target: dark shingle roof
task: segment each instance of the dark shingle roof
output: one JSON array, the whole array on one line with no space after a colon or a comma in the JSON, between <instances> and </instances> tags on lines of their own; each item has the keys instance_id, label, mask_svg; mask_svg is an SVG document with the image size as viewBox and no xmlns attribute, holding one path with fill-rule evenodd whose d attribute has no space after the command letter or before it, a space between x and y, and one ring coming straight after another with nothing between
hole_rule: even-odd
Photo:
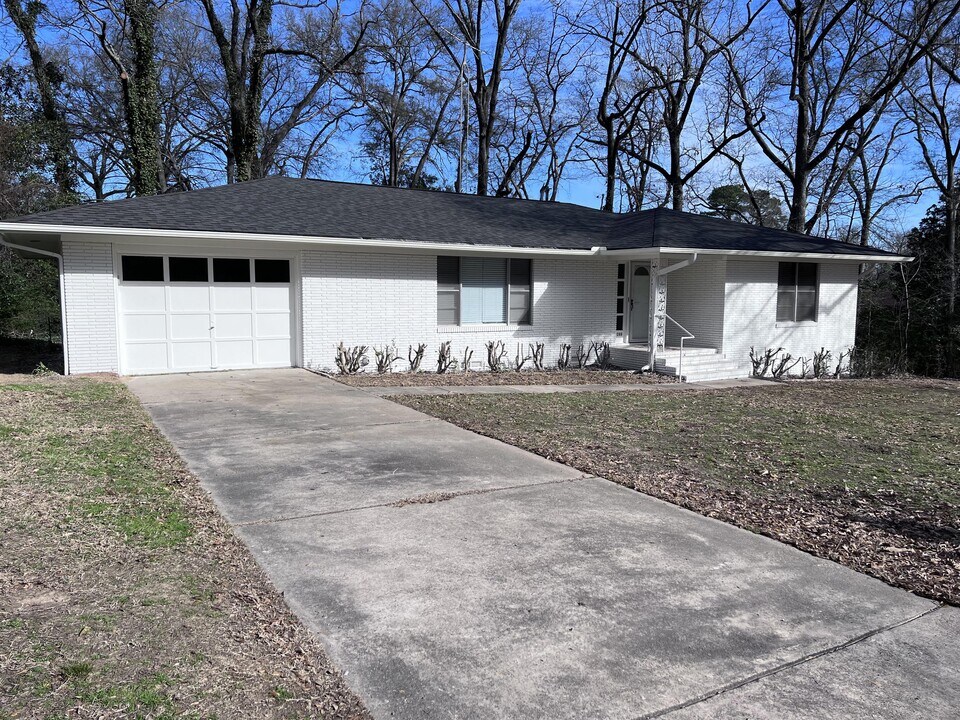
<instances>
[{"instance_id":1,"label":"dark shingle roof","mask_svg":"<svg viewBox=\"0 0 960 720\"><path fill-rule=\"evenodd\" d=\"M264 234L312 237L358 238L539 248L586 249L603 245L611 250L659 247L702 249L883 255L884 251L688 213L659 209L616 215L578 205L411 190L326 181L272 177L266 179L187 192L76 206L19 218L15 222L54 225Z\"/></svg>"}]
</instances>

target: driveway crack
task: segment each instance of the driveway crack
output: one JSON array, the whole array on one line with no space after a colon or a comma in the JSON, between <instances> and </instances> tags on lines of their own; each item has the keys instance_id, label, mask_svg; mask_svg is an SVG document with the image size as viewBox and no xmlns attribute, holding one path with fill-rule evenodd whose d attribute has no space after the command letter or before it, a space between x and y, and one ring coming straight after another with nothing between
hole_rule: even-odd
<instances>
[{"instance_id":1,"label":"driveway crack","mask_svg":"<svg viewBox=\"0 0 960 720\"><path fill-rule=\"evenodd\" d=\"M448 501L460 497L480 495L510 490L539 487L569 483L596 478L591 474L584 474L573 478L566 478L535 483L518 484L491 488L476 489L453 492L441 491L403 498L387 502L334 510L256 520L234 523L234 527L252 527L346 513L379 508L403 508L411 505L426 504L431 504Z\"/></svg>"},{"instance_id":2,"label":"driveway crack","mask_svg":"<svg viewBox=\"0 0 960 720\"><path fill-rule=\"evenodd\" d=\"M767 678L825 656L840 652L878 635L901 627L921 619L943 608L945 603L939 603L933 607L913 616L863 633L841 643L803 656L775 667L719 687L683 702L649 713L639 716L634 720L652 720L699 704L721 695L758 682Z\"/></svg>"}]
</instances>

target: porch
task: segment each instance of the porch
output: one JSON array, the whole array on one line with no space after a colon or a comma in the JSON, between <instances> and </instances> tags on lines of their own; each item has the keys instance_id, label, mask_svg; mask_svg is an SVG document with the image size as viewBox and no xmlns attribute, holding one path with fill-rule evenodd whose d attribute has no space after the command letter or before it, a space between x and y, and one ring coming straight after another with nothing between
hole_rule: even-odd
<instances>
[{"instance_id":1,"label":"porch","mask_svg":"<svg viewBox=\"0 0 960 720\"><path fill-rule=\"evenodd\" d=\"M678 256L657 253L646 257L633 255L618 266L618 310L623 313L618 325L623 342L611 346L611 360L618 366L635 370L646 368L693 382L748 377L749 370L742 358L727 358L723 351L726 280L726 263L724 258L716 256L700 256L696 253Z\"/></svg>"},{"instance_id":2,"label":"porch","mask_svg":"<svg viewBox=\"0 0 960 720\"><path fill-rule=\"evenodd\" d=\"M665 346L656 353L654 365L651 370L666 375L685 378L689 382L697 382L748 377L749 370L736 361L724 358L720 350L716 348L693 347ZM612 364L626 369L639 370L650 366L651 351L648 344L616 344L610 347Z\"/></svg>"}]
</instances>

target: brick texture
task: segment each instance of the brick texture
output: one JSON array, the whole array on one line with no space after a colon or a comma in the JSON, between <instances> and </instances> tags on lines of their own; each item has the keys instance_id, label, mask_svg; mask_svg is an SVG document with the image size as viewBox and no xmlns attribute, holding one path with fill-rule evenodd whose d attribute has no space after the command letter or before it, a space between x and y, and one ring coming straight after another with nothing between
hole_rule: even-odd
<instances>
[{"instance_id":1,"label":"brick texture","mask_svg":"<svg viewBox=\"0 0 960 720\"><path fill-rule=\"evenodd\" d=\"M435 369L438 345L451 340L454 354L461 357L465 346L474 350L472 367L485 367L486 341L504 340L510 360L516 355L518 343L546 343L545 361L554 363L561 343L568 342L575 346L595 340L615 342L616 262L606 259L533 259L533 325L515 327L491 325L453 328L436 326L436 255L422 255L306 250L302 257L303 284L302 289L304 363L310 367L332 369L337 344L380 346L392 343L405 358L409 345L428 344L423 369ZM405 367L406 360L395 367Z\"/></svg>"},{"instance_id":2,"label":"brick texture","mask_svg":"<svg viewBox=\"0 0 960 720\"><path fill-rule=\"evenodd\" d=\"M782 347L794 357L810 357L822 347L831 351L835 357L854 345L858 286L858 266L854 263L821 263L820 268L820 283L818 320L811 323L777 323L776 306L778 261L738 260L729 259L727 263L725 317L722 350L726 358L748 365L751 345L758 350Z\"/></svg>"},{"instance_id":3,"label":"brick texture","mask_svg":"<svg viewBox=\"0 0 960 720\"><path fill-rule=\"evenodd\" d=\"M77 241L63 242L66 323L68 336L70 368L71 373L118 372L118 355L114 275L112 245L108 243Z\"/></svg>"}]
</instances>

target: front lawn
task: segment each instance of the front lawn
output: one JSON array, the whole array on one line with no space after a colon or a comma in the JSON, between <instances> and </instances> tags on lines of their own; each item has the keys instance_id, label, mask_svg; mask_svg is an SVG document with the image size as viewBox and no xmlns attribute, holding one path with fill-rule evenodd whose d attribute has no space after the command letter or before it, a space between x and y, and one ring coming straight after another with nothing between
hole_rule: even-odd
<instances>
[{"instance_id":1,"label":"front lawn","mask_svg":"<svg viewBox=\"0 0 960 720\"><path fill-rule=\"evenodd\" d=\"M318 643L299 623L125 385L115 380L5 377L0 384L0 718L291 718L296 717L367 718L366 712L331 665Z\"/></svg>"},{"instance_id":2,"label":"front lawn","mask_svg":"<svg viewBox=\"0 0 960 720\"><path fill-rule=\"evenodd\" d=\"M394 401L699 512L770 536L929 597L960 605L960 382L854 380L710 391L620 393L405 396Z\"/></svg>"}]
</instances>

